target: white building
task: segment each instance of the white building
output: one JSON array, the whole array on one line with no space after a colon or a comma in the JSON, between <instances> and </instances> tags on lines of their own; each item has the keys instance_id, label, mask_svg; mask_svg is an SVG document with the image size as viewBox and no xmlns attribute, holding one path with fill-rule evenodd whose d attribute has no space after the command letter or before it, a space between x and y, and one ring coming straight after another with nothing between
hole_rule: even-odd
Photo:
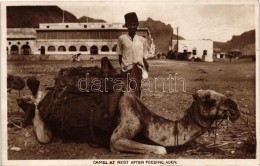
<instances>
[{"instance_id":1,"label":"white building","mask_svg":"<svg viewBox=\"0 0 260 166\"><path fill-rule=\"evenodd\" d=\"M188 53L189 57L187 58L191 60L194 58L200 58L202 61L213 62L213 41L211 40L178 40L178 52L181 53ZM177 48L177 40L173 40L172 43L172 47L175 51Z\"/></svg>"},{"instance_id":2,"label":"white building","mask_svg":"<svg viewBox=\"0 0 260 166\"><path fill-rule=\"evenodd\" d=\"M86 60L91 58L98 59L102 58L103 56L107 56L111 59L117 59L118 57L116 53L117 41L120 35L128 33L127 29L122 24L118 23L47 23L43 23L39 25L39 28L32 28L28 29L24 28L7 28L7 41L8 43L7 48L8 58L13 59L21 57L27 58L53 60L69 60L73 55L81 53L81 59L86 59ZM149 31L147 28L138 28L137 34L146 38L151 48L150 56L154 57L155 47L153 40Z\"/></svg>"}]
</instances>

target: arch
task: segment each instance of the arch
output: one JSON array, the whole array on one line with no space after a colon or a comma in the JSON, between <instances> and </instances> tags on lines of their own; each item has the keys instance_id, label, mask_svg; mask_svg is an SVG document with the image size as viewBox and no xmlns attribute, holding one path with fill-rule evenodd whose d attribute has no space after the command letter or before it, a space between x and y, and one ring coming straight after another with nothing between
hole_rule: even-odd
<instances>
[{"instance_id":1,"label":"arch","mask_svg":"<svg viewBox=\"0 0 260 166\"><path fill-rule=\"evenodd\" d=\"M67 49L63 46L59 46L58 51L61 52L65 52L66 50Z\"/></svg>"},{"instance_id":2,"label":"arch","mask_svg":"<svg viewBox=\"0 0 260 166\"><path fill-rule=\"evenodd\" d=\"M44 55L45 53L45 47L43 46L42 45L40 49L41 55Z\"/></svg>"},{"instance_id":3,"label":"arch","mask_svg":"<svg viewBox=\"0 0 260 166\"><path fill-rule=\"evenodd\" d=\"M15 55L17 55L19 53L19 49L17 45L12 45L11 47L10 54Z\"/></svg>"},{"instance_id":4,"label":"arch","mask_svg":"<svg viewBox=\"0 0 260 166\"><path fill-rule=\"evenodd\" d=\"M56 50L57 49L53 46L49 46L48 49L49 52L55 52Z\"/></svg>"},{"instance_id":5,"label":"arch","mask_svg":"<svg viewBox=\"0 0 260 166\"><path fill-rule=\"evenodd\" d=\"M95 55L98 54L98 47L94 45L92 47L91 45L90 52L90 53Z\"/></svg>"},{"instance_id":6,"label":"arch","mask_svg":"<svg viewBox=\"0 0 260 166\"><path fill-rule=\"evenodd\" d=\"M185 46L183 48L183 53L187 53L188 52L188 48L189 47Z\"/></svg>"},{"instance_id":7,"label":"arch","mask_svg":"<svg viewBox=\"0 0 260 166\"><path fill-rule=\"evenodd\" d=\"M101 47L101 51L104 52L109 52L109 50L108 46L105 45Z\"/></svg>"},{"instance_id":8,"label":"arch","mask_svg":"<svg viewBox=\"0 0 260 166\"><path fill-rule=\"evenodd\" d=\"M112 49L112 52L116 52L117 46L117 44L115 44Z\"/></svg>"},{"instance_id":9,"label":"arch","mask_svg":"<svg viewBox=\"0 0 260 166\"><path fill-rule=\"evenodd\" d=\"M30 46L26 44L27 45L23 45L21 48L22 54L25 55L29 55L31 50Z\"/></svg>"},{"instance_id":10,"label":"arch","mask_svg":"<svg viewBox=\"0 0 260 166\"><path fill-rule=\"evenodd\" d=\"M80 50L78 50L83 52L84 50L86 52L87 51L87 47L83 45L81 47L80 45Z\"/></svg>"},{"instance_id":11,"label":"arch","mask_svg":"<svg viewBox=\"0 0 260 166\"><path fill-rule=\"evenodd\" d=\"M69 51L77 51L75 46L70 46L69 49Z\"/></svg>"},{"instance_id":12,"label":"arch","mask_svg":"<svg viewBox=\"0 0 260 166\"><path fill-rule=\"evenodd\" d=\"M192 55L197 55L197 49L194 47L192 51Z\"/></svg>"}]
</instances>

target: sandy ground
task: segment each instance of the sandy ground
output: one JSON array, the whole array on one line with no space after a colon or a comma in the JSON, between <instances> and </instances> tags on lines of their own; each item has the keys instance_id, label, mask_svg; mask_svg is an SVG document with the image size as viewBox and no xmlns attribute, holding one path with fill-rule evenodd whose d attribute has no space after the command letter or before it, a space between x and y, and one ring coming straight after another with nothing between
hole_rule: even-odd
<instances>
[{"instance_id":1,"label":"sandy ground","mask_svg":"<svg viewBox=\"0 0 260 166\"><path fill-rule=\"evenodd\" d=\"M251 158L255 158L254 147L252 140L256 138L255 102L255 63L248 60L234 60L231 64L227 61L223 61L211 63L201 62L193 62L166 60L149 60L150 67L149 78L152 82L156 78L168 79L169 75L176 76L179 80L176 84L177 92L170 92L168 87L158 83L151 92L143 90L141 100L152 110L162 116L172 120L178 119L183 116L184 111L189 107L192 101L192 94L199 89L212 89L216 91L227 95L232 99L236 100L242 113L241 118L234 123L229 123L223 122L216 134L216 148L213 147L214 137L214 132L206 133L200 137L192 144L178 148L167 149L168 154L163 156L152 154L147 155L127 154L117 154L110 152L107 147L97 148L90 147L89 143L70 140L71 141L65 141L59 138L55 138L50 144L44 145L37 142L32 126L21 128L11 125L7 128L8 140L8 160L14 160L49 159L113 159L127 158L131 159L135 158L142 159L147 158L160 159L164 158L173 159L197 159L230 158L234 159ZM13 61L8 63L8 73L22 76L25 79L33 75L40 79L41 83L41 91L47 86L53 85L53 78L61 68L72 66L93 66L87 61L83 61L78 63L74 63L67 61L61 61L57 62L51 61L27 61L21 62ZM8 122L16 122L24 116L21 110L18 113L18 107L15 100L19 94L16 90L8 95ZM27 86L23 91L24 94L29 94ZM186 84L184 93L183 91L183 78ZM118 68L117 62L113 60L113 64ZM96 64L99 65L99 61L95 61Z\"/></svg>"}]
</instances>

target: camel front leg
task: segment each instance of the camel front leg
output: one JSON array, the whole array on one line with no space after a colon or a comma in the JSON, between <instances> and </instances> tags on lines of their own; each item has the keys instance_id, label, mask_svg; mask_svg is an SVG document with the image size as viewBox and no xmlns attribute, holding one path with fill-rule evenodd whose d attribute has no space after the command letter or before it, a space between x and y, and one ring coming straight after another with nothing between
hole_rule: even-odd
<instances>
[{"instance_id":1,"label":"camel front leg","mask_svg":"<svg viewBox=\"0 0 260 166\"><path fill-rule=\"evenodd\" d=\"M52 138L52 134L50 130L47 127L40 116L39 111L36 107L35 114L35 116L33 120L33 123L37 138L40 143L45 143L43 144L50 143Z\"/></svg>"},{"instance_id":2,"label":"camel front leg","mask_svg":"<svg viewBox=\"0 0 260 166\"><path fill-rule=\"evenodd\" d=\"M136 153L147 154L151 153L160 154L167 154L167 152L165 148L161 146L156 146L144 144L131 140L140 130L140 124L136 124L140 122L133 121L130 123L124 122L123 120L114 131L111 137L110 142L110 150L113 152L127 152Z\"/></svg>"},{"instance_id":3,"label":"camel front leg","mask_svg":"<svg viewBox=\"0 0 260 166\"><path fill-rule=\"evenodd\" d=\"M156 146L144 144L134 141L131 140L126 138L121 138L111 143L111 144L110 148L112 152L127 152L136 153L147 154L151 153L158 154L163 154L161 155L167 154L167 152L165 148L161 146Z\"/></svg>"}]
</instances>

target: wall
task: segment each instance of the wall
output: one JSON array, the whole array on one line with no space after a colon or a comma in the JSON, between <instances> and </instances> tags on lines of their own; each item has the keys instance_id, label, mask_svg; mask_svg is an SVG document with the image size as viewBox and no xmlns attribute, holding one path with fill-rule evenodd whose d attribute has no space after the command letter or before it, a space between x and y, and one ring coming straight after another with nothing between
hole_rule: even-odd
<instances>
[{"instance_id":1,"label":"wall","mask_svg":"<svg viewBox=\"0 0 260 166\"><path fill-rule=\"evenodd\" d=\"M191 57L190 55L189 59L195 58L205 59L203 60L209 62L213 62L213 41L209 40L179 40L178 43L179 43L178 52L179 52L183 53L186 48L187 52L191 52ZM178 41L174 40L172 42L172 48L176 48L177 46L177 42ZM203 50L207 50L207 55L203 58ZM193 49L195 49L196 47L196 55L193 55Z\"/></svg>"}]
</instances>

